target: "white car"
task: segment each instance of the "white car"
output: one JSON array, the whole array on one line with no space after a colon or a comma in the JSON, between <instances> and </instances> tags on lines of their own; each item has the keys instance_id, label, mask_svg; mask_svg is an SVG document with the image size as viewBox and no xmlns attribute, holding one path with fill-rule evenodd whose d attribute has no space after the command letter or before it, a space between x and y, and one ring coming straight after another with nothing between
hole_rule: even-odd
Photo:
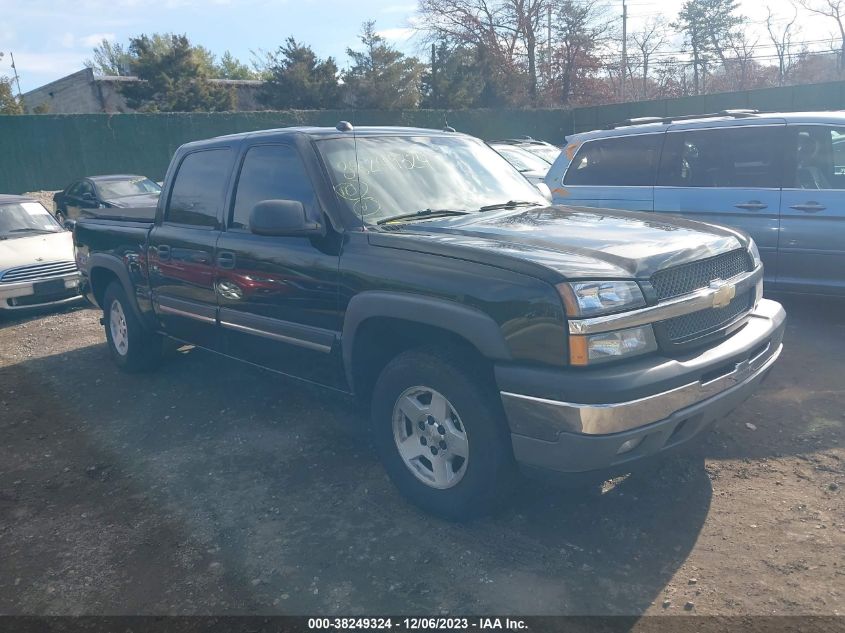
<instances>
[{"instance_id":1,"label":"white car","mask_svg":"<svg viewBox=\"0 0 845 633\"><path fill-rule=\"evenodd\" d=\"M72 234L64 229L39 202L22 196L0 195L0 313L4 311L68 303L82 299L80 292L80 275L75 261Z\"/></svg>"}]
</instances>

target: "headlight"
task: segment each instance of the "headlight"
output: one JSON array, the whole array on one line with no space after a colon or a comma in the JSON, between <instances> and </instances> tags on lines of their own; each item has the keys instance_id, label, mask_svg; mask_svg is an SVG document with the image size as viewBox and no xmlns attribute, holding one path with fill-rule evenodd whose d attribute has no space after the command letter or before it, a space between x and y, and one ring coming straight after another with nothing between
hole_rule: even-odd
<instances>
[{"instance_id":1,"label":"headlight","mask_svg":"<svg viewBox=\"0 0 845 633\"><path fill-rule=\"evenodd\" d=\"M658 348L651 324L617 331L584 336L570 336L570 364L575 365L590 365L624 357L629 357L651 352Z\"/></svg>"},{"instance_id":2,"label":"headlight","mask_svg":"<svg viewBox=\"0 0 845 633\"><path fill-rule=\"evenodd\" d=\"M637 283L630 281L592 281L588 282L574 282L558 284L557 288L563 300L567 315L572 318L583 318L607 314L642 307L646 305L643 295Z\"/></svg>"},{"instance_id":3,"label":"headlight","mask_svg":"<svg viewBox=\"0 0 845 633\"><path fill-rule=\"evenodd\" d=\"M760 254L757 246L754 240L750 238L748 248L753 260L754 265L755 269L762 264Z\"/></svg>"}]
</instances>

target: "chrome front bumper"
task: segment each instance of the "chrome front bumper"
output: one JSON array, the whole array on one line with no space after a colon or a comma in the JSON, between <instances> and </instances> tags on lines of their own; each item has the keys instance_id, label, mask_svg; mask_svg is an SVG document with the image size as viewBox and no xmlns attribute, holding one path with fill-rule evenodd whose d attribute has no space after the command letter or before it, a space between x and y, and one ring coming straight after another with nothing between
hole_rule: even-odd
<instances>
[{"instance_id":1,"label":"chrome front bumper","mask_svg":"<svg viewBox=\"0 0 845 633\"><path fill-rule=\"evenodd\" d=\"M511 430L515 456L521 462L564 471L580 471L603 467L658 451L690 434L690 428L698 428L726 414L750 395L780 355L785 324L785 312L779 303L762 299L743 328L720 344L693 357L679 360L655 359L653 365L639 364L630 376L597 372L590 376L594 393L598 393L603 382L607 385L607 402L576 402L502 390L501 397ZM651 393L637 398L613 401L613 390L636 379L644 383L639 389L648 389L649 376L668 375L681 376L681 383L665 389L665 378L661 378ZM680 437L676 432L676 428L691 420L695 421ZM627 446L643 446L627 455ZM597 447L597 452L591 456L591 447ZM560 388L566 390L565 376Z\"/></svg>"},{"instance_id":2,"label":"chrome front bumper","mask_svg":"<svg viewBox=\"0 0 845 633\"><path fill-rule=\"evenodd\" d=\"M77 272L72 274L20 282L8 283L0 283L0 309L14 310L35 308L50 305L58 305L80 300L83 296L79 293L56 300L45 297L44 303L28 303L24 305L14 305L12 300L24 297L29 297L35 294L34 284L38 283L59 280L63 280L65 289L69 291L80 288L81 282L81 274Z\"/></svg>"}]
</instances>

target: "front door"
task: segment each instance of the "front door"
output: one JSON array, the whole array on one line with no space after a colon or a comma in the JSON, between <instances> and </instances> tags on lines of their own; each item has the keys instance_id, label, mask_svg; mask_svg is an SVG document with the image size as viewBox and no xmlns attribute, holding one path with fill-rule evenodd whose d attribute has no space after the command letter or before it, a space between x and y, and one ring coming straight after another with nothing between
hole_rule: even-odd
<instances>
[{"instance_id":1,"label":"front door","mask_svg":"<svg viewBox=\"0 0 845 633\"><path fill-rule=\"evenodd\" d=\"M260 236L249 232L249 215L255 204L263 200L293 200L301 202L310 215L322 222L321 211L309 176L296 148L285 143L252 146L244 155L225 232L219 237L216 261L216 281L221 331L225 353L288 374L331 386L343 386L343 376L338 341L343 322L338 311L339 237L335 232L324 238Z\"/></svg>"},{"instance_id":2,"label":"front door","mask_svg":"<svg viewBox=\"0 0 845 633\"><path fill-rule=\"evenodd\" d=\"M234 162L234 150L223 147L189 153L180 162L164 212L163 221L152 230L150 237L149 262L150 280L155 308L167 333L175 338L211 349L219 349L214 261L227 186Z\"/></svg>"},{"instance_id":3,"label":"front door","mask_svg":"<svg viewBox=\"0 0 845 633\"><path fill-rule=\"evenodd\" d=\"M750 234L758 245L765 268L766 279L774 282L778 265L777 249L778 245L780 199L780 182L785 125L758 125L754 126L730 126L708 129L684 129L668 132L662 155L655 192L655 211L674 214L687 218L741 229Z\"/></svg>"},{"instance_id":4,"label":"front door","mask_svg":"<svg viewBox=\"0 0 845 633\"><path fill-rule=\"evenodd\" d=\"M818 125L790 125L787 129L787 160L781 206L781 233L779 247L778 286L786 290L845 295L845 127Z\"/></svg>"}]
</instances>

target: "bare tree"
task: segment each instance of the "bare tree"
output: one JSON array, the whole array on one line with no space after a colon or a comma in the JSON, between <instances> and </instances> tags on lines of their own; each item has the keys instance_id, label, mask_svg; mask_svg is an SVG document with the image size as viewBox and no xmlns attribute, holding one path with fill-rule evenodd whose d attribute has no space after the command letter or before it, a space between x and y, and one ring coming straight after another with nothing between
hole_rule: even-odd
<instances>
[{"instance_id":1,"label":"bare tree","mask_svg":"<svg viewBox=\"0 0 845 633\"><path fill-rule=\"evenodd\" d=\"M536 106L538 94L537 60L538 34L541 29L542 18L547 8L547 0L506 0L505 5L505 14L509 19L501 26L506 29L514 30L523 42L527 59L529 88L529 96L531 105Z\"/></svg>"},{"instance_id":2,"label":"bare tree","mask_svg":"<svg viewBox=\"0 0 845 633\"><path fill-rule=\"evenodd\" d=\"M784 85L786 75L792 66L793 29L798 15L797 7L793 6L793 15L790 21L781 27L778 26L770 7L768 13L766 21L767 30L771 41L775 48L778 61L778 82L780 86Z\"/></svg>"},{"instance_id":3,"label":"bare tree","mask_svg":"<svg viewBox=\"0 0 845 633\"><path fill-rule=\"evenodd\" d=\"M553 73L556 77L559 88L559 98L563 104L569 103L573 96L577 81L586 72L597 67L600 63L595 54L596 49L603 43L610 29L610 22L606 19L606 7L593 3L585 3L574 0L557 0L553 6L554 25L553 30Z\"/></svg>"},{"instance_id":4,"label":"bare tree","mask_svg":"<svg viewBox=\"0 0 845 633\"><path fill-rule=\"evenodd\" d=\"M444 40L453 45L470 45L477 51L479 66L483 79L485 97L489 105L504 97L501 85L507 83L508 75L512 75L515 52L520 41L520 30L509 19L508 6L501 0L419 0L418 13L422 27L432 41Z\"/></svg>"},{"instance_id":5,"label":"bare tree","mask_svg":"<svg viewBox=\"0 0 845 633\"><path fill-rule=\"evenodd\" d=\"M667 25L665 19L661 16L647 20L640 29L631 34L631 39L636 46L641 70L641 99L648 99L649 66L654 54L667 44Z\"/></svg>"},{"instance_id":6,"label":"bare tree","mask_svg":"<svg viewBox=\"0 0 845 633\"><path fill-rule=\"evenodd\" d=\"M730 34L727 40L727 47L733 54L732 58L728 59L725 67L726 73L731 79L732 86L741 90L747 89L752 68L755 64L754 55L759 39L750 40L744 30L739 30ZM734 73L729 72L733 69L737 71Z\"/></svg>"},{"instance_id":7,"label":"bare tree","mask_svg":"<svg viewBox=\"0 0 845 633\"><path fill-rule=\"evenodd\" d=\"M845 67L845 0L798 0L799 5L811 13L832 19L835 22L839 32L840 41L839 54L839 72L841 73Z\"/></svg>"}]
</instances>

